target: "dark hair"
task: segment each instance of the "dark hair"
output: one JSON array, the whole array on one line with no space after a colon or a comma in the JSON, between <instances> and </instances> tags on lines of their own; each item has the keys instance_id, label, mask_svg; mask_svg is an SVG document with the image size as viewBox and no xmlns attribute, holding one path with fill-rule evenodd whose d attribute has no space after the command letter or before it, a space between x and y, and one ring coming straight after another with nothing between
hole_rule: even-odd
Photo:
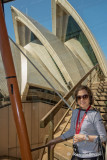
<instances>
[{"instance_id":1,"label":"dark hair","mask_svg":"<svg viewBox=\"0 0 107 160\"><path fill-rule=\"evenodd\" d=\"M93 98L93 94L90 88L84 85L79 86L76 90L75 93L76 102L77 102L77 98L78 92L82 90L86 90L89 96L90 101L90 105L92 105L94 100Z\"/></svg>"}]
</instances>

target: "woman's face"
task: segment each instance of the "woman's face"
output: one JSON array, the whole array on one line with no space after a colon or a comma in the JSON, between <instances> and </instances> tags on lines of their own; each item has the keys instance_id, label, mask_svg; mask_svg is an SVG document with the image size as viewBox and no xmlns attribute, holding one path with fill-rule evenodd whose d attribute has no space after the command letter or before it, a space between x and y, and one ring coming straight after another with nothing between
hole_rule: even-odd
<instances>
[{"instance_id":1,"label":"woman's face","mask_svg":"<svg viewBox=\"0 0 107 160\"><path fill-rule=\"evenodd\" d=\"M90 103L89 95L88 94L86 90L80 90L79 92L78 90L77 98L77 102L79 106L83 109L87 109L89 107Z\"/></svg>"}]
</instances>

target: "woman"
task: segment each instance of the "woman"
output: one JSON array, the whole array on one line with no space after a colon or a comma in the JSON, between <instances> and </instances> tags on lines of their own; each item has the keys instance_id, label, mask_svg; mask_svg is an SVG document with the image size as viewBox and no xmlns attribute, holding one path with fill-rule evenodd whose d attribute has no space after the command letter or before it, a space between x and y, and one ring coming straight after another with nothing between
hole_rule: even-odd
<instances>
[{"instance_id":1,"label":"woman","mask_svg":"<svg viewBox=\"0 0 107 160\"><path fill-rule=\"evenodd\" d=\"M99 138L102 142L106 141L107 137L106 131L104 127L102 119L100 113L91 107L91 106L93 103L93 96L91 90L86 86L81 85L76 91L75 94L76 101L79 108L75 109L72 114L71 122L71 126L69 130L59 137L56 138L50 141L48 144L51 145L63 140L68 139L71 137L73 137L73 141L74 153L72 157L72 160L86 160L84 159L91 160L97 160L99 156L100 158L100 160L103 159L101 155L101 152L98 146L99 146L98 144Z\"/></svg>"}]
</instances>

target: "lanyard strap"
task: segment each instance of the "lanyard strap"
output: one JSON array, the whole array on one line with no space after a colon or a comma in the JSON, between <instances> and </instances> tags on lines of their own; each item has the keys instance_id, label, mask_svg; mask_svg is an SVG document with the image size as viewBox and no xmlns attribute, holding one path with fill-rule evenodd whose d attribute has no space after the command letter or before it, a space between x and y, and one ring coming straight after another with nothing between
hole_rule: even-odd
<instances>
[{"instance_id":1,"label":"lanyard strap","mask_svg":"<svg viewBox=\"0 0 107 160\"><path fill-rule=\"evenodd\" d=\"M87 113L91 106L89 106L85 112L82 119L80 123L78 124L80 113L81 109L79 110L77 119L76 124L76 134L79 134L81 127L85 118Z\"/></svg>"}]
</instances>

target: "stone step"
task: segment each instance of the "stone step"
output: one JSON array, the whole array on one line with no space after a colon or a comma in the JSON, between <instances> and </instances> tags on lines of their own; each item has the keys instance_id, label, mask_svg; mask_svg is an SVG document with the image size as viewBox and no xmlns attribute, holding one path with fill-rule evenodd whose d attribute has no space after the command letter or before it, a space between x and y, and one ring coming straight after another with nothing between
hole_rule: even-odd
<instances>
[{"instance_id":1,"label":"stone step","mask_svg":"<svg viewBox=\"0 0 107 160\"><path fill-rule=\"evenodd\" d=\"M107 92L107 87L105 87L107 86L103 87L99 86L101 87L94 87L90 90L92 90L93 93L93 91L100 92Z\"/></svg>"},{"instance_id":2,"label":"stone step","mask_svg":"<svg viewBox=\"0 0 107 160\"><path fill-rule=\"evenodd\" d=\"M103 88L101 87L107 88L107 84L103 83L99 83L101 84L95 84L91 86L91 89L96 88Z\"/></svg>"},{"instance_id":3,"label":"stone step","mask_svg":"<svg viewBox=\"0 0 107 160\"><path fill-rule=\"evenodd\" d=\"M48 160L48 154L46 152L43 156L42 160ZM55 158L54 158L54 160L59 160ZM38 160L39 160L39 159L38 158Z\"/></svg>"},{"instance_id":4,"label":"stone step","mask_svg":"<svg viewBox=\"0 0 107 160\"><path fill-rule=\"evenodd\" d=\"M98 111L102 112L106 112L107 114L107 107L103 107L97 106L95 107Z\"/></svg>"},{"instance_id":5,"label":"stone step","mask_svg":"<svg viewBox=\"0 0 107 160\"><path fill-rule=\"evenodd\" d=\"M103 96L107 95L107 93L105 92L96 92L96 90L92 90L93 96L101 95L105 95Z\"/></svg>"},{"instance_id":6,"label":"stone step","mask_svg":"<svg viewBox=\"0 0 107 160\"><path fill-rule=\"evenodd\" d=\"M101 113L102 119L106 121L107 121L107 113Z\"/></svg>"},{"instance_id":7,"label":"stone step","mask_svg":"<svg viewBox=\"0 0 107 160\"><path fill-rule=\"evenodd\" d=\"M95 96L94 95L94 99L97 101L107 101L107 95L103 96L101 95L97 96L99 95Z\"/></svg>"},{"instance_id":8,"label":"stone step","mask_svg":"<svg viewBox=\"0 0 107 160\"><path fill-rule=\"evenodd\" d=\"M65 121L67 121L71 118L70 114L69 116L65 117Z\"/></svg>"},{"instance_id":9,"label":"stone step","mask_svg":"<svg viewBox=\"0 0 107 160\"><path fill-rule=\"evenodd\" d=\"M73 139L68 140L63 142L64 145L69 147L73 147Z\"/></svg>"},{"instance_id":10,"label":"stone step","mask_svg":"<svg viewBox=\"0 0 107 160\"><path fill-rule=\"evenodd\" d=\"M95 82L97 81L93 82L93 84L100 83L106 83L107 82L104 77L104 80L99 81Z\"/></svg>"},{"instance_id":11,"label":"stone step","mask_svg":"<svg viewBox=\"0 0 107 160\"><path fill-rule=\"evenodd\" d=\"M61 129L60 131L54 134L54 138L58 137L62 134Z\"/></svg>"},{"instance_id":12,"label":"stone step","mask_svg":"<svg viewBox=\"0 0 107 160\"><path fill-rule=\"evenodd\" d=\"M98 93L94 92L93 91L93 95L96 96L107 96L107 93L105 92L96 92Z\"/></svg>"},{"instance_id":13,"label":"stone step","mask_svg":"<svg viewBox=\"0 0 107 160\"><path fill-rule=\"evenodd\" d=\"M93 85L98 84L107 84L107 81L105 80L98 82L93 82Z\"/></svg>"},{"instance_id":14,"label":"stone step","mask_svg":"<svg viewBox=\"0 0 107 160\"><path fill-rule=\"evenodd\" d=\"M107 101L94 101L94 103L95 107L96 105L103 106L107 106Z\"/></svg>"},{"instance_id":15,"label":"stone step","mask_svg":"<svg viewBox=\"0 0 107 160\"><path fill-rule=\"evenodd\" d=\"M107 93L107 88L100 88L102 89L98 88L100 89L93 88L92 90L93 94L94 92L98 93L105 92Z\"/></svg>"},{"instance_id":16,"label":"stone step","mask_svg":"<svg viewBox=\"0 0 107 160\"><path fill-rule=\"evenodd\" d=\"M107 132L107 121L103 121L104 125L106 129Z\"/></svg>"},{"instance_id":17,"label":"stone step","mask_svg":"<svg viewBox=\"0 0 107 160\"><path fill-rule=\"evenodd\" d=\"M73 152L73 148L71 147L69 147L63 144L64 143L60 143L56 145L54 149L54 157L60 160L71 160Z\"/></svg>"},{"instance_id":18,"label":"stone step","mask_svg":"<svg viewBox=\"0 0 107 160\"><path fill-rule=\"evenodd\" d=\"M60 125L60 129L63 130L65 128L64 132L65 131L67 131L70 127L70 123L68 123L67 127L66 124L67 123L62 123L64 124ZM64 127L66 126L66 128Z\"/></svg>"},{"instance_id":19,"label":"stone step","mask_svg":"<svg viewBox=\"0 0 107 160\"><path fill-rule=\"evenodd\" d=\"M73 150L72 146L68 146L62 142L57 144L56 145L54 149L54 160L71 160L73 152ZM42 159L43 160L48 160L48 156L47 153L45 153Z\"/></svg>"},{"instance_id":20,"label":"stone step","mask_svg":"<svg viewBox=\"0 0 107 160\"><path fill-rule=\"evenodd\" d=\"M102 85L107 85L107 81L104 81L100 82L96 82L92 84L92 86L96 86L97 84L97 86Z\"/></svg>"},{"instance_id":21,"label":"stone step","mask_svg":"<svg viewBox=\"0 0 107 160\"><path fill-rule=\"evenodd\" d=\"M72 110L70 110L69 113L69 115L72 115Z\"/></svg>"}]
</instances>

